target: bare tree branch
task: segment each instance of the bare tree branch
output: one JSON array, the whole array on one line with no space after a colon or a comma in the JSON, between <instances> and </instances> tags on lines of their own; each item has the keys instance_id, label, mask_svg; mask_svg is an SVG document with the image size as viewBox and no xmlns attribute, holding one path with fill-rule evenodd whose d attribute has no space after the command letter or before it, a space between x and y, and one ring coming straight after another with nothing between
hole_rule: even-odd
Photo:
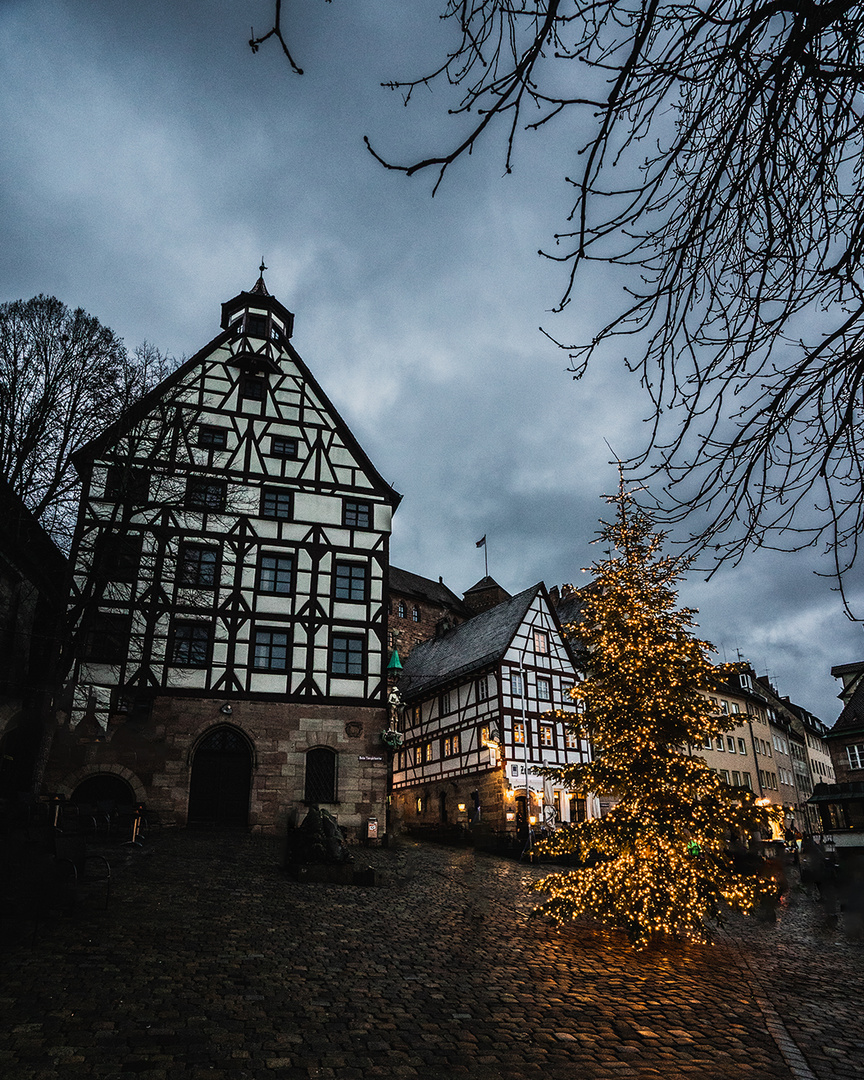
<instances>
[{"instance_id":1,"label":"bare tree branch","mask_svg":"<svg viewBox=\"0 0 864 1080\"><path fill-rule=\"evenodd\" d=\"M628 366L638 375L650 401L649 435L643 452L627 464L640 479L663 477L659 520L689 524L691 550L710 551L709 564L736 563L752 545L787 550L824 546L834 557L833 575L841 582L856 560L864 521L864 450L861 439L864 398L864 216L861 212L864 163L864 4L843 0L542 0L444 0L443 14L458 30L455 46L433 71L412 81L388 83L409 101L415 89L440 84L458 94L453 116L471 118L450 149L404 165L369 147L380 163L411 175L429 169L438 173L434 185L499 120L506 125L506 170L511 169L517 136L577 110L589 135L571 151L579 170L567 179L575 194L568 224L545 255L562 263L567 275L557 310L565 309L594 262L626 270L628 288L587 341L567 347L577 379L593 359L613 356L619 338L633 344Z\"/></svg>"}]
</instances>

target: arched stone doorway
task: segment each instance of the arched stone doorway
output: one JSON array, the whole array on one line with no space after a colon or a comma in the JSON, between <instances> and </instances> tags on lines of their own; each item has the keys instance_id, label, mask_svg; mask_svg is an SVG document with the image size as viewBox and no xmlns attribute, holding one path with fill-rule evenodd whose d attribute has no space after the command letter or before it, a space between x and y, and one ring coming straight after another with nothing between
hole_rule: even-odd
<instances>
[{"instance_id":1,"label":"arched stone doorway","mask_svg":"<svg viewBox=\"0 0 864 1080\"><path fill-rule=\"evenodd\" d=\"M234 826L246 826L248 822L252 767L252 751L249 743L242 733L230 726L220 726L203 737L194 752L190 781L188 812L189 825Z\"/></svg>"},{"instance_id":2,"label":"arched stone doorway","mask_svg":"<svg viewBox=\"0 0 864 1080\"><path fill-rule=\"evenodd\" d=\"M110 802L119 806L131 805L135 803L135 794L130 784L121 777L111 773L96 773L87 777L76 786L71 796L71 801L76 804L96 806L101 803Z\"/></svg>"}]
</instances>

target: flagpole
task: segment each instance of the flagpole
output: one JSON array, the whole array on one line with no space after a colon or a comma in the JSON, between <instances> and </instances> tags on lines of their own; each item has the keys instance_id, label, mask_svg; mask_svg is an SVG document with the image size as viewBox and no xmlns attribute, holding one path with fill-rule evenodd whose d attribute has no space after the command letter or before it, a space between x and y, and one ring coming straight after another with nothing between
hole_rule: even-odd
<instances>
[{"instance_id":1,"label":"flagpole","mask_svg":"<svg viewBox=\"0 0 864 1080\"><path fill-rule=\"evenodd\" d=\"M484 550L484 554L485 576L488 577L488 552L487 537L485 533L482 538L476 542L475 546L478 548L482 547Z\"/></svg>"}]
</instances>

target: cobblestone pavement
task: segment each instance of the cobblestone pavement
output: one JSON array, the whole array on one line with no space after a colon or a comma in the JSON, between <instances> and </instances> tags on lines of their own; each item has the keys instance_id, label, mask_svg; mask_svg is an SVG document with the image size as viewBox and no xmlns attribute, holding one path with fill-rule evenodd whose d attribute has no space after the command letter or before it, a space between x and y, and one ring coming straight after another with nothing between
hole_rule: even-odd
<instances>
[{"instance_id":1,"label":"cobblestone pavement","mask_svg":"<svg viewBox=\"0 0 864 1080\"><path fill-rule=\"evenodd\" d=\"M280 873L274 841L256 835L180 833L152 839L142 851L117 850L112 901L107 913L90 908L45 923L32 944L27 927L4 926L0 991L0 1075L6 1080L75 1080L82 1078L305 1080L383 1077L585 1080L700 1077L709 1080L851 1080L864 1077L864 1033L861 1022L864 946L824 924L824 914L797 888L775 927L736 921L714 946L673 945L634 953L617 934L575 926L558 933L544 920L527 920L533 903L523 885L547 871L464 850L402 842L397 848L358 853L382 873L378 888L295 883Z\"/></svg>"}]
</instances>

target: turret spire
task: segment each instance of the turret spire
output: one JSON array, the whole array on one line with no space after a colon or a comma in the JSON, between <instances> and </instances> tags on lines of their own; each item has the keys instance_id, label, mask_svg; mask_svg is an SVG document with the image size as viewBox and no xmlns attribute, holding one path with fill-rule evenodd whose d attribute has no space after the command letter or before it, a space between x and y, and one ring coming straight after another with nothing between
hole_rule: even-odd
<instances>
[{"instance_id":1,"label":"turret spire","mask_svg":"<svg viewBox=\"0 0 864 1080\"><path fill-rule=\"evenodd\" d=\"M251 294L270 296L263 278L263 272L268 269L264 262L263 255L259 270L259 277L251 291L250 289Z\"/></svg>"}]
</instances>

